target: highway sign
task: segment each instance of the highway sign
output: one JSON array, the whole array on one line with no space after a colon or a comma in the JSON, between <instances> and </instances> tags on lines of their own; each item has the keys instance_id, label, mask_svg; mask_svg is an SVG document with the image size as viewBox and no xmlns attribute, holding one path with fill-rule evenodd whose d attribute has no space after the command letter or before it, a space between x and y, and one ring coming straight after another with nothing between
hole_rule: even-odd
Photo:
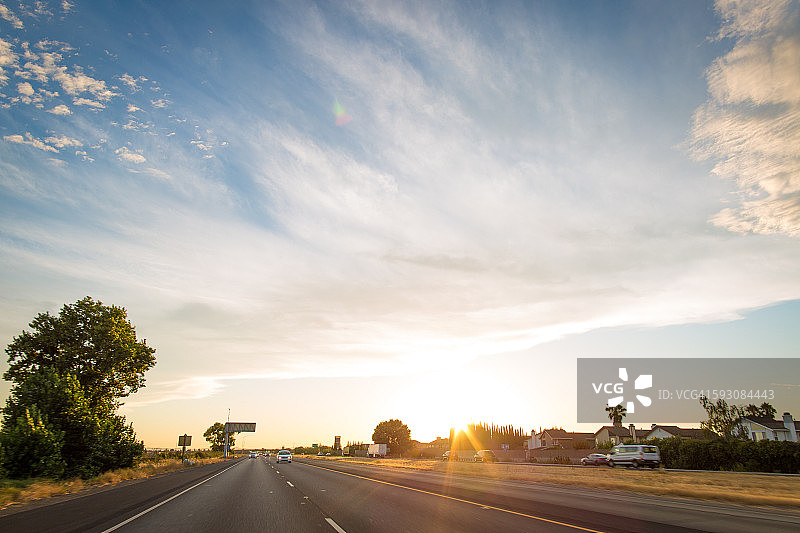
<instances>
[{"instance_id":1,"label":"highway sign","mask_svg":"<svg viewBox=\"0 0 800 533\"><path fill-rule=\"evenodd\" d=\"M227 422L225 425L225 433L250 432L256 432L256 423L234 422Z\"/></svg>"}]
</instances>

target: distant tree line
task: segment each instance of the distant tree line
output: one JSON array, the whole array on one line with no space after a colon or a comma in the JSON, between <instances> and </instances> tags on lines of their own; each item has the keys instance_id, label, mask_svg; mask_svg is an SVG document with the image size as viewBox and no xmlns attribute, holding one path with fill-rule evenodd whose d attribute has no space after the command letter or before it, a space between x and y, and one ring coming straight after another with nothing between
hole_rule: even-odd
<instances>
[{"instance_id":1,"label":"distant tree line","mask_svg":"<svg viewBox=\"0 0 800 533\"><path fill-rule=\"evenodd\" d=\"M511 425L499 426L492 424L483 423L475 424L468 424L466 430L462 430L452 435L450 445L451 449L460 450L500 449L502 444L508 445L509 449L521 449L525 441L528 437L522 428L515 428Z\"/></svg>"}]
</instances>

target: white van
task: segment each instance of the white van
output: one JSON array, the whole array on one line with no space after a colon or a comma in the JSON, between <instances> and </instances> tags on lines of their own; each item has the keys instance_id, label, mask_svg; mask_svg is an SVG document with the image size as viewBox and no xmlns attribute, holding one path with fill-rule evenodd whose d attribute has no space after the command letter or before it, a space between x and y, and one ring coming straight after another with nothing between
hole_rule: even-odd
<instances>
[{"instance_id":1,"label":"white van","mask_svg":"<svg viewBox=\"0 0 800 533\"><path fill-rule=\"evenodd\" d=\"M637 468L644 466L655 468L659 467L661 463L659 450L657 446L649 445L641 445L627 444L614 446L607 455L607 463L612 468L616 465L625 465Z\"/></svg>"}]
</instances>

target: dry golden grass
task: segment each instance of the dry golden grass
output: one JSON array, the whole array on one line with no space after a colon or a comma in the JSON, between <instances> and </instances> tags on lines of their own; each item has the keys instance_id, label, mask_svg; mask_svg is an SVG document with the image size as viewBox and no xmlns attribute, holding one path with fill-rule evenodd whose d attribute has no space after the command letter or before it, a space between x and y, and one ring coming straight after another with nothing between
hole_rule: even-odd
<instances>
[{"instance_id":1,"label":"dry golden grass","mask_svg":"<svg viewBox=\"0 0 800 533\"><path fill-rule=\"evenodd\" d=\"M507 479L625 491L676 497L722 501L739 504L761 506L777 506L800 509L800 477L759 475L755 474L720 472L675 472L645 469L566 467L542 465L489 464L464 462L446 462L433 460L383 459L324 457L329 459L394 468L407 468L498 479Z\"/></svg>"},{"instance_id":2,"label":"dry golden grass","mask_svg":"<svg viewBox=\"0 0 800 533\"><path fill-rule=\"evenodd\" d=\"M67 480L0 480L0 509L17 504L22 504L41 499L63 494L69 494L93 487L116 483L132 479L138 479L191 467L183 464L180 460L171 459L165 460L144 462L135 467L110 471L88 480L83 480L79 478ZM223 458L217 457L202 459L197 459L194 466L216 462Z\"/></svg>"}]
</instances>

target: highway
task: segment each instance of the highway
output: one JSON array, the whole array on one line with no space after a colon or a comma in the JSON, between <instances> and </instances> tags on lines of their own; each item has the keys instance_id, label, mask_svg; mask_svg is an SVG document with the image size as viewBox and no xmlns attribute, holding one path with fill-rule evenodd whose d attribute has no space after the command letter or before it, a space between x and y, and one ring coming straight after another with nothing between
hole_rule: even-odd
<instances>
[{"instance_id":1,"label":"highway","mask_svg":"<svg viewBox=\"0 0 800 533\"><path fill-rule=\"evenodd\" d=\"M0 512L0 532L160 532L341 532L354 533L377 532L582 532L800 531L800 513L757 509L714 503L644 496L628 493L415 471L408 471L312 459L278 465L261 457L218 463L49 500Z\"/></svg>"}]
</instances>

